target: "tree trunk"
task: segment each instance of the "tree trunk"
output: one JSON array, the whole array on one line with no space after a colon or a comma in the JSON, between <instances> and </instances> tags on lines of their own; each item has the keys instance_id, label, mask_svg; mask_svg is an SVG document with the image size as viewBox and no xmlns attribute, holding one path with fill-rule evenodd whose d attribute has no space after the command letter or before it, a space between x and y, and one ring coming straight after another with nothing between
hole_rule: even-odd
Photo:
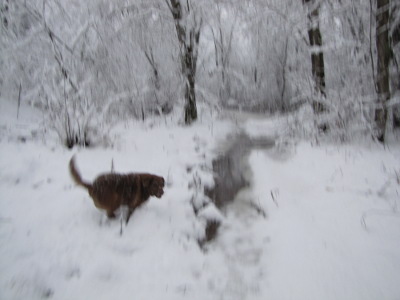
<instances>
[{"instance_id":1,"label":"tree trunk","mask_svg":"<svg viewBox=\"0 0 400 300\"><path fill-rule=\"evenodd\" d=\"M376 23L376 34L377 60L377 83L376 81L378 96L377 108L375 110L375 120L378 132L378 140L384 143L385 139L386 123L388 118L388 114L386 104L390 97L389 78L390 45L389 44L389 14L390 0L377 0Z\"/></svg>"},{"instance_id":2,"label":"tree trunk","mask_svg":"<svg viewBox=\"0 0 400 300\"><path fill-rule=\"evenodd\" d=\"M180 44L181 58L181 67L182 73L185 79L185 124L189 125L190 124L197 119L196 95L195 92L195 79L197 63L198 45L199 45L201 21L199 23L196 19L196 15L189 12L192 8L190 2L188 1L184 5L179 0L170 0L170 4L169 7L173 16L178 39ZM182 22L183 17L187 18L190 17L194 18L191 24L192 27L186 27L185 24L190 24L190 22ZM187 6L184 9L183 5Z\"/></svg>"},{"instance_id":3,"label":"tree trunk","mask_svg":"<svg viewBox=\"0 0 400 300\"><path fill-rule=\"evenodd\" d=\"M303 4L307 5L309 10L308 14L309 26L308 33L310 45L312 48L311 60L312 66L312 75L315 83L315 87L317 94L325 96L325 82L324 59L322 49L322 36L319 27L319 5L315 5L315 1L311 0L303 0ZM318 113L322 111L323 109L322 105L318 101L313 103L314 112Z\"/></svg>"},{"instance_id":4,"label":"tree trunk","mask_svg":"<svg viewBox=\"0 0 400 300\"><path fill-rule=\"evenodd\" d=\"M195 82L196 64L197 56L196 59L190 49L186 49L185 53L184 70L184 74L186 74L185 91L185 101L186 99L185 108L185 124L189 125L190 124L197 119L196 95L195 94Z\"/></svg>"}]
</instances>

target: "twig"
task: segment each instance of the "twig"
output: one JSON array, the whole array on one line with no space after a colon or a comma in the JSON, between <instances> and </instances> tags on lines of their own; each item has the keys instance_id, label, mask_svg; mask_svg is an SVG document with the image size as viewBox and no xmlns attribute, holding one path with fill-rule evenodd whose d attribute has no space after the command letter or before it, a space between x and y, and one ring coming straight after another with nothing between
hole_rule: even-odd
<instances>
[{"instance_id":1,"label":"twig","mask_svg":"<svg viewBox=\"0 0 400 300\"><path fill-rule=\"evenodd\" d=\"M122 236L123 232L123 215L121 212L120 223L120 236Z\"/></svg>"},{"instance_id":2,"label":"twig","mask_svg":"<svg viewBox=\"0 0 400 300\"><path fill-rule=\"evenodd\" d=\"M17 114L17 120L19 117L19 113L21 101L21 92L22 86L20 82L19 89L18 99Z\"/></svg>"},{"instance_id":3,"label":"twig","mask_svg":"<svg viewBox=\"0 0 400 300\"><path fill-rule=\"evenodd\" d=\"M394 173L395 171L396 180L397 184L399 184L400 186L400 176L399 171L398 173L395 169Z\"/></svg>"},{"instance_id":4,"label":"twig","mask_svg":"<svg viewBox=\"0 0 400 300\"><path fill-rule=\"evenodd\" d=\"M377 83L375 75L374 60L373 56L372 43L372 23L373 9L372 0L370 0L370 14L369 39L370 44L369 51L371 61L372 75L372 76L374 83L375 92L378 93Z\"/></svg>"},{"instance_id":5,"label":"twig","mask_svg":"<svg viewBox=\"0 0 400 300\"><path fill-rule=\"evenodd\" d=\"M270 193L273 201L276 206L279 207L279 205L277 201L276 197L279 193L279 190L271 190L271 192Z\"/></svg>"},{"instance_id":6,"label":"twig","mask_svg":"<svg viewBox=\"0 0 400 300\"><path fill-rule=\"evenodd\" d=\"M363 213L360 221L363 228L367 231L368 231L366 220L368 216L369 215L374 214L372 215L385 216L389 216L400 217L400 215L398 211L394 210L390 211L376 209L372 209L368 211Z\"/></svg>"},{"instance_id":7,"label":"twig","mask_svg":"<svg viewBox=\"0 0 400 300\"><path fill-rule=\"evenodd\" d=\"M257 213L261 215L265 218L267 217L267 215L265 211L260 205L260 204L252 202L250 202L250 206L255 209Z\"/></svg>"}]
</instances>

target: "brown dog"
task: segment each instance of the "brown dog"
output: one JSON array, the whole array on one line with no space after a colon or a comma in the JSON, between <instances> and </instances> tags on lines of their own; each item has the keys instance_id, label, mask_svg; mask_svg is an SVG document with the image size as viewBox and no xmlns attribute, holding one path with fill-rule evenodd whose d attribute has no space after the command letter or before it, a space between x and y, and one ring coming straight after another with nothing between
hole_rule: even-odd
<instances>
[{"instance_id":1,"label":"brown dog","mask_svg":"<svg viewBox=\"0 0 400 300\"><path fill-rule=\"evenodd\" d=\"M115 217L114 211L122 205L126 205L129 209L129 212L126 221L128 223L130 216L135 209L146 201L147 201L150 196L155 196L160 199L164 192L163 190L165 182L163 177L151 174L143 173L138 173L118 174L110 173L99 175L92 184L84 181L76 167L74 157L72 157L69 164L70 173L75 183L86 188L89 194L92 198L96 207L107 211L107 216L111 218Z\"/></svg>"}]
</instances>

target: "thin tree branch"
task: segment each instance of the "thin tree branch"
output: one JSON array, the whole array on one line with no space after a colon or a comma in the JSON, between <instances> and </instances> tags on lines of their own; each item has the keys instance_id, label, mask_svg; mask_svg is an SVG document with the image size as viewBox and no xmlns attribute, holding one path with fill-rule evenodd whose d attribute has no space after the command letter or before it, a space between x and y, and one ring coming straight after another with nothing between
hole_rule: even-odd
<instances>
[{"instance_id":1,"label":"thin tree branch","mask_svg":"<svg viewBox=\"0 0 400 300\"><path fill-rule=\"evenodd\" d=\"M372 77L373 79L375 92L378 93L377 83L376 80L375 71L373 54L372 45L372 23L373 9L372 0L370 0L370 24L369 37L370 43L369 52L371 61Z\"/></svg>"}]
</instances>

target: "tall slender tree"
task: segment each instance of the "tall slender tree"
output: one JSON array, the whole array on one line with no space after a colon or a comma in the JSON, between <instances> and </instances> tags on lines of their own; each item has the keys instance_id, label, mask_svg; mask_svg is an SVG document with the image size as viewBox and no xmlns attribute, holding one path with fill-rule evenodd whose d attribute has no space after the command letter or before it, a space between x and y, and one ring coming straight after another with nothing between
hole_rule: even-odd
<instances>
[{"instance_id":1,"label":"tall slender tree","mask_svg":"<svg viewBox=\"0 0 400 300\"><path fill-rule=\"evenodd\" d=\"M196 12L192 1L170 0L169 1L165 0L170 10L174 20L177 35L180 46L181 65L181 69L185 82L185 124L189 125L190 124L197 119L197 113L195 87L196 70L197 66L198 50L202 21L201 17Z\"/></svg>"},{"instance_id":2,"label":"tall slender tree","mask_svg":"<svg viewBox=\"0 0 400 300\"><path fill-rule=\"evenodd\" d=\"M316 92L321 95L325 96L325 81L324 58L322 48L322 37L319 26L319 5L318 1L314 0L302 0L308 11L307 15L308 19L308 31L309 41L311 49L311 53L312 73L315 84ZM315 112L321 112L323 108L320 102L314 102L313 107Z\"/></svg>"},{"instance_id":3,"label":"tall slender tree","mask_svg":"<svg viewBox=\"0 0 400 300\"><path fill-rule=\"evenodd\" d=\"M388 115L386 104L390 97L389 74L389 66L391 51L389 41L389 18L390 0L377 0L376 4L376 37L377 59L377 70L376 83L378 96L377 105L375 112L375 120L378 131L378 138L381 142L385 142L385 132Z\"/></svg>"}]
</instances>

